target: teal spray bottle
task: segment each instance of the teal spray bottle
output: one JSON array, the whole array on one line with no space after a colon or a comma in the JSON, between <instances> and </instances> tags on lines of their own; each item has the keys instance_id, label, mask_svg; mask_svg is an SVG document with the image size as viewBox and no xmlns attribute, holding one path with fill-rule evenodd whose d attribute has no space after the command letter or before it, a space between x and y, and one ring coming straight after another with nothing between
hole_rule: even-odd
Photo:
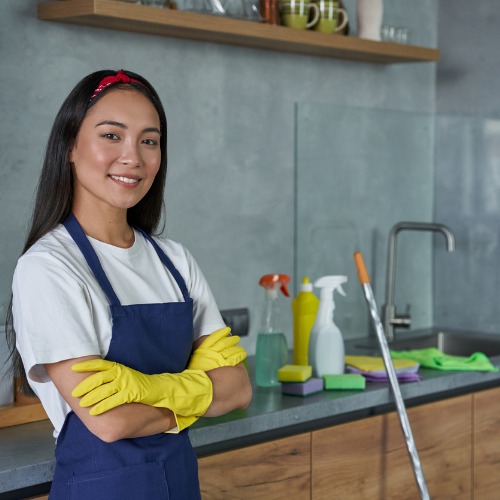
<instances>
[{"instance_id":1,"label":"teal spray bottle","mask_svg":"<svg viewBox=\"0 0 500 500\"><path fill-rule=\"evenodd\" d=\"M261 323L257 339L255 364L256 368L256 383L258 387L272 387L279 386L278 377L278 369L288 363L288 347L281 323L279 297L279 291L288 298L289 294L287 286L290 280L289 275L277 274L270 274L262 277L259 282L260 286L264 287L265 291L265 297Z\"/></svg>"}]
</instances>

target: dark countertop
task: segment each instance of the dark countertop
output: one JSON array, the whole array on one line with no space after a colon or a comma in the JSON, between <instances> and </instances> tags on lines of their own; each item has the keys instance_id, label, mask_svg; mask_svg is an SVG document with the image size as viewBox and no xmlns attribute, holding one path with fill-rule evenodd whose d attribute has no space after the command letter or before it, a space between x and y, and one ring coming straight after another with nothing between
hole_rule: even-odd
<instances>
[{"instance_id":1,"label":"dark countertop","mask_svg":"<svg viewBox=\"0 0 500 500\"><path fill-rule=\"evenodd\" d=\"M389 384L367 384L365 391L336 391L324 392L304 398L282 395L280 389L265 389L255 388L252 402L248 409L235 411L222 417L201 419L190 430L191 441L199 456L222 451L340 423L394 410L395 406ZM52 427L49 421L44 421L0 429L0 494L6 492L51 481L54 469L54 440L52 436ZM500 386L500 372L446 372L421 368L422 382L401 384L401 392L407 406L411 406L492 387ZM356 341L350 339L346 344L346 352L354 354L370 354L355 348ZM495 366L500 367L500 356L490 358Z\"/></svg>"}]
</instances>

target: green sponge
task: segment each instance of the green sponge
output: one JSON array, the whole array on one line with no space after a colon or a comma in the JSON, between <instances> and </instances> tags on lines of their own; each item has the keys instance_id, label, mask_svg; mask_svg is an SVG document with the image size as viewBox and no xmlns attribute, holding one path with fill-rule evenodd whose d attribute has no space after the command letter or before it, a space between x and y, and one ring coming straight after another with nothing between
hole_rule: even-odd
<instances>
[{"instance_id":1,"label":"green sponge","mask_svg":"<svg viewBox=\"0 0 500 500\"><path fill-rule=\"evenodd\" d=\"M278 370L278 382L303 382L307 380L312 377L312 367L308 365L285 365Z\"/></svg>"},{"instance_id":2,"label":"green sponge","mask_svg":"<svg viewBox=\"0 0 500 500\"><path fill-rule=\"evenodd\" d=\"M364 376L359 374L343 374L339 375L323 375L324 383L324 390L364 390L366 386L366 380Z\"/></svg>"}]
</instances>

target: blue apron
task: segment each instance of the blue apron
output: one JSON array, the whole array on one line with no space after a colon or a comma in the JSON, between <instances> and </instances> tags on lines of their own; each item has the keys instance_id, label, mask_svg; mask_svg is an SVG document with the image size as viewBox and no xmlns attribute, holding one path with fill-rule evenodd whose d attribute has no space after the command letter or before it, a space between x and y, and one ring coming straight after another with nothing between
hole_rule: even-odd
<instances>
[{"instance_id":1,"label":"blue apron","mask_svg":"<svg viewBox=\"0 0 500 500\"><path fill-rule=\"evenodd\" d=\"M56 467L49 500L69 499L94 500L183 500L200 499L197 460L189 439L187 429L177 434L159 434L138 438L124 439L111 443L104 442L91 433L74 412L69 412L57 441L56 452ZM106 359L121 363L144 373L151 374L168 372L177 373L185 370L191 353L193 341L193 305L183 278L166 255L149 235L141 231L153 246L161 260L176 281L184 297L184 302L129 305L122 306L103 270L94 250L74 215L70 215L64 225L80 249L109 301L112 320L112 338Z\"/></svg>"}]
</instances>

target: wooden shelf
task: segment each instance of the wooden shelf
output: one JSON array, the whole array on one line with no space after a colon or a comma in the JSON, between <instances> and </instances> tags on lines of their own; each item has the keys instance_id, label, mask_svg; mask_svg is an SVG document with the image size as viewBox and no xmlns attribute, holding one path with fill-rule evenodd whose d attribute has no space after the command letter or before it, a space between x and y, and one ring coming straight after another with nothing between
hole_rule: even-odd
<instances>
[{"instance_id":1,"label":"wooden shelf","mask_svg":"<svg viewBox=\"0 0 500 500\"><path fill-rule=\"evenodd\" d=\"M437 49L386 42L372 41L353 37L298 30L285 27L210 15L164 9L124 2L117 0L61 0L38 4L38 19L110 29L143 33L277 51L377 63L427 62L439 60L439 53Z\"/></svg>"}]
</instances>

